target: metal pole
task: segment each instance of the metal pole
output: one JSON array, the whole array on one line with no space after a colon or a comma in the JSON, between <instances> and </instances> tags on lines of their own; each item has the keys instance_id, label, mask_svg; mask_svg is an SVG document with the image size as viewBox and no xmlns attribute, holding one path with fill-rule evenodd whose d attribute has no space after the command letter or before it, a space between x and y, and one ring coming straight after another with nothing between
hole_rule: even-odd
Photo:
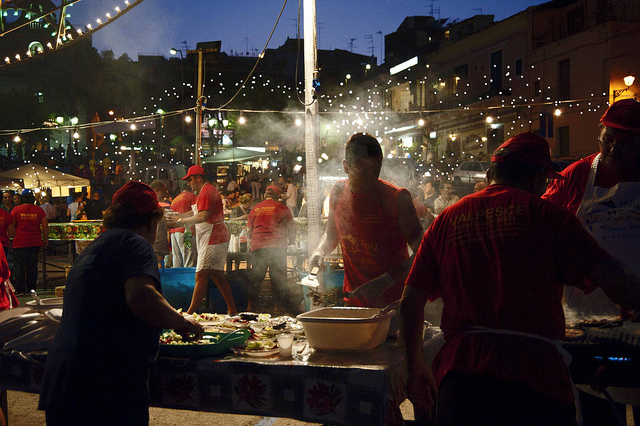
<instances>
[{"instance_id":1,"label":"metal pole","mask_svg":"<svg viewBox=\"0 0 640 426\"><path fill-rule=\"evenodd\" d=\"M306 162L306 175L308 218L308 245L309 257L318 244L321 233L319 191L319 182L317 169L318 161L318 100L314 98L313 80L317 77L317 38L316 15L316 0L304 0L303 6L304 16L304 50L305 72L305 140Z\"/></svg>"},{"instance_id":2,"label":"metal pole","mask_svg":"<svg viewBox=\"0 0 640 426\"><path fill-rule=\"evenodd\" d=\"M197 94L196 117L196 155L195 164L201 165L202 134L201 132L202 110L201 106L203 93L202 92L202 82L203 74L202 70L203 66L203 50L198 48L198 83Z\"/></svg>"}]
</instances>

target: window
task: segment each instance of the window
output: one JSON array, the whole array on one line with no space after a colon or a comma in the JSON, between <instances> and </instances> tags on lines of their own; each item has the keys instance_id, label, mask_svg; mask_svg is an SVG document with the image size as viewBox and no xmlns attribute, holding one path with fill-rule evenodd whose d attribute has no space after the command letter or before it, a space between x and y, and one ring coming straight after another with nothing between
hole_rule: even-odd
<instances>
[{"instance_id":1,"label":"window","mask_svg":"<svg viewBox=\"0 0 640 426\"><path fill-rule=\"evenodd\" d=\"M537 96L541 94L541 83L539 80L534 82L534 96Z\"/></svg>"},{"instance_id":2,"label":"window","mask_svg":"<svg viewBox=\"0 0 640 426\"><path fill-rule=\"evenodd\" d=\"M523 59L521 58L519 58L515 60L515 76L521 76L523 73Z\"/></svg>"},{"instance_id":3,"label":"window","mask_svg":"<svg viewBox=\"0 0 640 426\"><path fill-rule=\"evenodd\" d=\"M565 100L570 99L570 60L568 58L558 62L558 98L561 100Z\"/></svg>"},{"instance_id":4,"label":"window","mask_svg":"<svg viewBox=\"0 0 640 426\"><path fill-rule=\"evenodd\" d=\"M490 91L491 95L496 95L500 94L503 88L502 83L503 76L502 63L503 58L502 55L502 50L491 53L490 78Z\"/></svg>"},{"instance_id":5,"label":"window","mask_svg":"<svg viewBox=\"0 0 640 426\"><path fill-rule=\"evenodd\" d=\"M569 126L557 127L557 151L558 149L557 156L568 156L570 152L569 135Z\"/></svg>"},{"instance_id":6,"label":"window","mask_svg":"<svg viewBox=\"0 0 640 426\"><path fill-rule=\"evenodd\" d=\"M585 12L583 7L579 7L567 12L567 27L568 35L572 35L584 31L585 27Z\"/></svg>"}]
</instances>

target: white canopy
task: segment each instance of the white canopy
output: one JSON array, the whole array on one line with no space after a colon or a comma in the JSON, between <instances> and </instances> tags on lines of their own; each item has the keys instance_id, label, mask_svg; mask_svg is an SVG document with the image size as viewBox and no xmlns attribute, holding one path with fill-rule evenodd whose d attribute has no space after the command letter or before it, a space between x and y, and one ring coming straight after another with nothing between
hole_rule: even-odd
<instances>
[{"instance_id":1,"label":"white canopy","mask_svg":"<svg viewBox=\"0 0 640 426\"><path fill-rule=\"evenodd\" d=\"M15 169L0 173L0 178L20 179L23 181L25 189L45 188L50 188L53 197L68 196L70 188L80 188L90 186L90 181L87 179L68 174L36 164L28 163Z\"/></svg>"}]
</instances>

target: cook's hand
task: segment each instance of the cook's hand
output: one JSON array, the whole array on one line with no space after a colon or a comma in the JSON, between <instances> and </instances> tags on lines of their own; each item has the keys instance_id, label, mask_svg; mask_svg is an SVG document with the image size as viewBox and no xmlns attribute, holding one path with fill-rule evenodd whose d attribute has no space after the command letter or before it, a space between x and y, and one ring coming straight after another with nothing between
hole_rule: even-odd
<instances>
[{"instance_id":1,"label":"cook's hand","mask_svg":"<svg viewBox=\"0 0 640 426\"><path fill-rule=\"evenodd\" d=\"M414 406L415 409L429 413L431 416L437 393L436 383L431 369L424 361L417 365L408 369L408 378L406 388L407 396Z\"/></svg>"},{"instance_id":2,"label":"cook's hand","mask_svg":"<svg viewBox=\"0 0 640 426\"><path fill-rule=\"evenodd\" d=\"M372 298L381 296L384 292L393 286L395 282L388 273L386 273L358 287L347 295L347 297L356 298Z\"/></svg>"},{"instance_id":3,"label":"cook's hand","mask_svg":"<svg viewBox=\"0 0 640 426\"><path fill-rule=\"evenodd\" d=\"M317 250L312 253L312 254L309 260L309 270L313 269L313 267L318 267L322 270L324 267L324 254L321 250Z\"/></svg>"},{"instance_id":4,"label":"cook's hand","mask_svg":"<svg viewBox=\"0 0 640 426\"><path fill-rule=\"evenodd\" d=\"M176 220L170 219L172 220L166 220L166 225L167 229L171 229L181 227L185 225L181 223L178 223Z\"/></svg>"},{"instance_id":5,"label":"cook's hand","mask_svg":"<svg viewBox=\"0 0 640 426\"><path fill-rule=\"evenodd\" d=\"M184 320L183 326L175 329L175 331L182 336L185 341L200 340L204 334L204 330L201 324L196 321L192 319L183 318Z\"/></svg>"}]
</instances>

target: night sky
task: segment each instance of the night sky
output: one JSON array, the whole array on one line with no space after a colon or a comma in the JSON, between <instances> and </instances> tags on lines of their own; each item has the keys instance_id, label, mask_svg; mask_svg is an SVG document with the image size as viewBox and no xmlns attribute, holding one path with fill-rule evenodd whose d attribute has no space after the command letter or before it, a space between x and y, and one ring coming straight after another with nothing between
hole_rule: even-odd
<instances>
[{"instance_id":1,"label":"night sky","mask_svg":"<svg viewBox=\"0 0 640 426\"><path fill-rule=\"evenodd\" d=\"M222 51L232 54L254 55L262 51L285 0L146 0L114 22L94 34L93 43L99 52L111 48L117 57L126 52L134 61L138 54L158 54L169 56L169 48L185 49L195 49L197 42L222 40ZM539 0L512 0L508 2L496 0L462 0L456 1L434 0L317 0L318 49L343 49L366 55L381 57L381 43L385 35L395 31L406 16L431 15L437 18L446 18L463 20L477 14L494 14L497 21L513 15L533 5L545 3ZM106 13L112 13L116 6L124 7L124 0L83 0L68 9L69 20L77 29L93 23L99 18L104 19ZM298 2L288 0L268 48L276 48L284 43L287 37L295 38L297 31ZM300 31L302 37L303 29L301 24Z\"/></svg>"}]
</instances>

